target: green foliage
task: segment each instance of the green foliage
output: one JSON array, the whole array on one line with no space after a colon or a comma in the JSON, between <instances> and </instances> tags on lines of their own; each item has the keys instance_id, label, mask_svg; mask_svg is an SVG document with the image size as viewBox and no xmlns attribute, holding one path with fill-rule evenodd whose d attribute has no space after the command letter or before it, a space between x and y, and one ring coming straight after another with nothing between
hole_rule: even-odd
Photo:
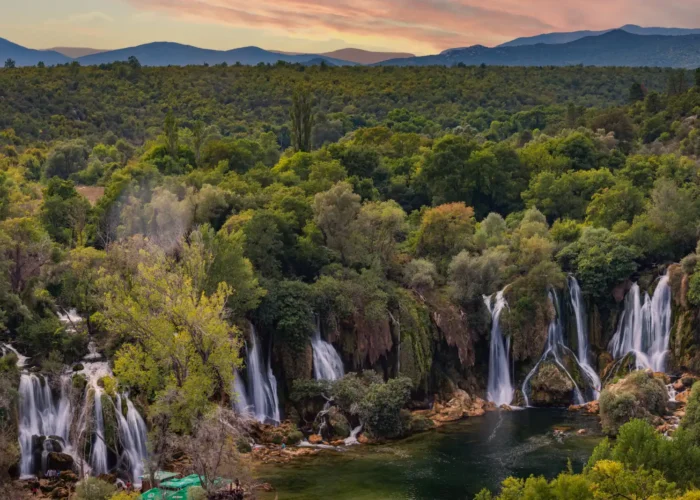
<instances>
[{"instance_id":1,"label":"green foliage","mask_svg":"<svg viewBox=\"0 0 700 500\"><path fill-rule=\"evenodd\" d=\"M632 419L639 419L652 420L653 416L661 416L665 414L666 408L667 393L666 388L662 381L644 371L636 371L615 384L607 386L600 395L600 416L603 430L609 434L616 435L621 426Z\"/></svg>"},{"instance_id":2,"label":"green foliage","mask_svg":"<svg viewBox=\"0 0 700 500\"><path fill-rule=\"evenodd\" d=\"M113 485L103 480L93 477L87 477L77 484L75 494L76 500L110 500L116 492L116 487Z\"/></svg>"},{"instance_id":3,"label":"green foliage","mask_svg":"<svg viewBox=\"0 0 700 500\"><path fill-rule=\"evenodd\" d=\"M618 237L605 228L589 228L584 229L579 240L568 245L558 254L558 258L565 268L571 269L577 276L585 292L596 297L600 297L606 294L616 285L634 272L637 268L634 250L620 241Z\"/></svg>"}]
</instances>

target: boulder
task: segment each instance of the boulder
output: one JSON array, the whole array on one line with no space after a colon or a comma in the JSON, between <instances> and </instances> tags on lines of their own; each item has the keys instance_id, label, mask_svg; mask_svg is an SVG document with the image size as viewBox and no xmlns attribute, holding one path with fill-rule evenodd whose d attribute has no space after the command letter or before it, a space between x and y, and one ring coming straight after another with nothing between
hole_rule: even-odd
<instances>
[{"instance_id":1,"label":"boulder","mask_svg":"<svg viewBox=\"0 0 700 500\"><path fill-rule=\"evenodd\" d=\"M344 439L350 436L351 430L348 420L342 413L338 407L335 406L330 408L327 415L331 430L331 436L335 439Z\"/></svg>"},{"instance_id":2,"label":"boulder","mask_svg":"<svg viewBox=\"0 0 700 500\"><path fill-rule=\"evenodd\" d=\"M65 453L57 452L50 452L47 457L47 469L51 469L59 471L72 471L73 467L74 461L73 457Z\"/></svg>"},{"instance_id":3,"label":"boulder","mask_svg":"<svg viewBox=\"0 0 700 500\"><path fill-rule=\"evenodd\" d=\"M562 371L557 365L551 362L544 362L540 364L536 374L530 379L530 391L529 400L531 405L551 407L556 406L568 406L573 402L575 386L567 374Z\"/></svg>"},{"instance_id":4,"label":"boulder","mask_svg":"<svg viewBox=\"0 0 700 500\"><path fill-rule=\"evenodd\" d=\"M634 418L644 419L652 423L666 414L667 410L668 393L663 381L658 378L650 371L636 371L614 384L610 385L603 390L600 397L600 415L603 431L611 435L616 435L620 426Z\"/></svg>"},{"instance_id":5,"label":"boulder","mask_svg":"<svg viewBox=\"0 0 700 500\"><path fill-rule=\"evenodd\" d=\"M675 401L679 403L687 404L689 396L691 391L690 390L686 390L686 391L679 393L675 396Z\"/></svg>"},{"instance_id":6,"label":"boulder","mask_svg":"<svg viewBox=\"0 0 700 500\"><path fill-rule=\"evenodd\" d=\"M315 445L320 444L323 442L323 438L319 435L317 434L313 434L309 436L308 440L310 444Z\"/></svg>"},{"instance_id":7,"label":"boulder","mask_svg":"<svg viewBox=\"0 0 700 500\"><path fill-rule=\"evenodd\" d=\"M51 498L56 499L60 499L69 498L70 494L70 491L66 488L62 487L58 487L54 489L53 489L50 495Z\"/></svg>"},{"instance_id":8,"label":"boulder","mask_svg":"<svg viewBox=\"0 0 700 500\"><path fill-rule=\"evenodd\" d=\"M72 471L61 471L59 474L59 478L64 481L67 482L78 482L79 479L77 475Z\"/></svg>"}]
</instances>

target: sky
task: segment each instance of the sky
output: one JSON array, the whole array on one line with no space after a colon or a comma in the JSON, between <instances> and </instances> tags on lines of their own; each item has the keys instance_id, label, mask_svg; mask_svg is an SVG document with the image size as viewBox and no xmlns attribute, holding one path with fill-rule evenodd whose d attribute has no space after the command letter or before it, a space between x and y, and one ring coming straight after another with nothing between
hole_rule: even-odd
<instances>
[{"instance_id":1,"label":"sky","mask_svg":"<svg viewBox=\"0 0 700 500\"><path fill-rule=\"evenodd\" d=\"M521 36L529 36L547 32L613 28L626 24L673 27L700 28L700 0L334 0L0 0L0 37L28 47L39 49L60 46L116 49L156 41L171 41L214 49L229 49L252 45L268 49L296 52L323 52L348 47L376 50L410 52L421 55L435 53L445 49L479 44L493 46Z\"/></svg>"}]
</instances>

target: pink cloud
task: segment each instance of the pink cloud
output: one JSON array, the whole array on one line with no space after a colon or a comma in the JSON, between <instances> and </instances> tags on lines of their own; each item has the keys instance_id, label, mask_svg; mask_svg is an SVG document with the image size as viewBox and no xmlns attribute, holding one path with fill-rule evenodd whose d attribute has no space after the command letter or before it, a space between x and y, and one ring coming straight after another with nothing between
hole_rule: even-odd
<instances>
[{"instance_id":1,"label":"pink cloud","mask_svg":"<svg viewBox=\"0 0 700 500\"><path fill-rule=\"evenodd\" d=\"M629 23L693 27L700 27L700 11L695 0L552 0L403 0L356 0L350 3L333 0L125 0L137 9L164 12L177 17L217 23L238 27L266 29L277 34L288 34L296 36L357 38L364 37L387 41L392 46L402 43L411 43L423 47L428 51L475 44L493 45L520 36L528 36L545 32L585 29L607 29Z\"/></svg>"}]
</instances>

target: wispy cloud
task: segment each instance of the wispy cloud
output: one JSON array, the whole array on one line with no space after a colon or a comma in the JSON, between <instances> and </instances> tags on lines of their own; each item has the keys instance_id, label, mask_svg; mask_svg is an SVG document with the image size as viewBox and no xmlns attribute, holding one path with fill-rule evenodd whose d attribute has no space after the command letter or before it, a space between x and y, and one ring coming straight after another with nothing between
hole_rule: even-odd
<instances>
[{"instance_id":1,"label":"wispy cloud","mask_svg":"<svg viewBox=\"0 0 700 500\"><path fill-rule=\"evenodd\" d=\"M400 39L432 49L439 49L479 42L494 43L519 35L550 30L555 26L523 9L516 11L501 8L498 1L489 3L466 0L359 0L349 3L330 0L189 0L125 0L137 9L165 12L180 18L226 24L237 27L267 29L271 31L316 38L341 37L348 39L367 37L375 39Z\"/></svg>"},{"instance_id":2,"label":"wispy cloud","mask_svg":"<svg viewBox=\"0 0 700 500\"><path fill-rule=\"evenodd\" d=\"M73 14L64 18L56 19L49 19L44 22L44 24L53 25L65 25L72 24L81 25L103 23L110 23L114 22L114 19L106 13L98 11L92 11L94 12L79 13Z\"/></svg>"}]
</instances>

